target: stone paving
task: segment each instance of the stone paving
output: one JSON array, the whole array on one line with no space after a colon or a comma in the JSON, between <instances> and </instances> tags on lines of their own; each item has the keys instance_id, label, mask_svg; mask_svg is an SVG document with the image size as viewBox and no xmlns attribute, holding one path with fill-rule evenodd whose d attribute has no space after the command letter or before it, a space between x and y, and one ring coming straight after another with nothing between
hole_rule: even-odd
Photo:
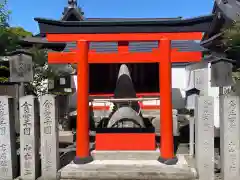
<instances>
[{"instance_id":1,"label":"stone paving","mask_svg":"<svg viewBox=\"0 0 240 180\"><path fill-rule=\"evenodd\" d=\"M140 151L135 153L134 156L131 152L127 152L128 156L125 156L126 152L115 152L117 153L112 152L109 154L108 152L94 153L93 154L95 161L89 164L83 165L70 164L66 166L60 170L60 176L62 179L90 179L99 179L110 180L119 179L140 180L144 179L161 180L186 180L195 179L197 176L195 169L189 166L186 160L184 155L178 155L178 161L177 165L170 166L162 164L156 160L159 156L159 150L149 153ZM183 152L187 149L182 147L178 149ZM121 160L129 156L131 160Z\"/></svg>"},{"instance_id":2,"label":"stone paving","mask_svg":"<svg viewBox=\"0 0 240 180\"><path fill-rule=\"evenodd\" d=\"M59 172L63 180L69 179L78 179L80 175L82 179L89 179L89 180L94 179L102 179L100 176L104 177L103 180L126 179L132 180L136 179L168 180L181 179L185 180L190 179L198 180L193 177L194 176L197 177L197 173L194 168L195 166L195 159L188 155L188 148L186 144L182 144L179 146L178 153L179 161L178 165L172 166L166 166L162 164L155 160L147 160L145 157L145 160L120 160L116 159L111 161L115 154L110 155L106 160L96 160L88 165L78 165L72 164L68 165ZM222 180L220 173L215 173L215 180ZM152 153L150 158L154 158L157 154ZM101 156L98 155L98 159L105 158L101 153ZM144 159L144 153L141 153L141 158ZM189 176L189 170L190 170L193 176ZM87 169L88 172L82 172ZM104 175L108 174L108 176Z\"/></svg>"},{"instance_id":3,"label":"stone paving","mask_svg":"<svg viewBox=\"0 0 240 180\"><path fill-rule=\"evenodd\" d=\"M82 165L70 164L65 167L60 171L60 175L62 179L76 179L74 180L81 179L103 179L108 180L118 179L118 180L122 179L141 180L145 179L162 180L190 180L197 176L196 171L188 166L186 161L184 157L180 155L179 158L179 162L175 165L170 166L160 163L156 160L96 160L89 164Z\"/></svg>"}]
</instances>

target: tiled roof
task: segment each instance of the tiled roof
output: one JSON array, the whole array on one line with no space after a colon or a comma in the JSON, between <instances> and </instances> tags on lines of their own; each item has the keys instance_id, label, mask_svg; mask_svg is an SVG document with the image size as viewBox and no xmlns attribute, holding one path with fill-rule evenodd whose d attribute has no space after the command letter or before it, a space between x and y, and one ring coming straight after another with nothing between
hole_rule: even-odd
<instances>
[{"instance_id":1,"label":"tiled roof","mask_svg":"<svg viewBox=\"0 0 240 180\"><path fill-rule=\"evenodd\" d=\"M164 21L179 20L181 19L181 17L177 17L175 18L86 18L83 20L90 21L135 21L150 20L148 21L155 20L160 20Z\"/></svg>"}]
</instances>

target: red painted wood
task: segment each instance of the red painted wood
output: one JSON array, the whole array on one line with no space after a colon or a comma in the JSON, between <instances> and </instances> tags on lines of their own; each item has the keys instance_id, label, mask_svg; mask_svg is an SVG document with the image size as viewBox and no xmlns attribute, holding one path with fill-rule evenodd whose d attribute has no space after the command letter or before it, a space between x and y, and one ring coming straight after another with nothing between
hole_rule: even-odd
<instances>
[{"instance_id":1,"label":"red painted wood","mask_svg":"<svg viewBox=\"0 0 240 180\"><path fill-rule=\"evenodd\" d=\"M152 93L137 93L137 97L151 96L155 96L159 97L159 92L154 92ZM91 94L88 96L95 97L95 96L98 97L96 96L103 97L112 97L115 95L113 94Z\"/></svg>"},{"instance_id":2,"label":"red painted wood","mask_svg":"<svg viewBox=\"0 0 240 180\"><path fill-rule=\"evenodd\" d=\"M161 127L160 125L161 139L161 157L167 159L171 158L170 159L174 157L174 149L173 130L172 109L172 96L171 92L172 88L172 84L171 82L172 80L171 75L172 77L171 68L171 41L167 39L163 39L160 44L159 48L161 52L161 56L162 60L159 64L159 76L160 96L160 100L162 105L160 107L160 121Z\"/></svg>"},{"instance_id":3,"label":"red painted wood","mask_svg":"<svg viewBox=\"0 0 240 180\"><path fill-rule=\"evenodd\" d=\"M77 93L77 136L76 141L77 145L76 152L76 156L80 158L88 157L89 155L89 100L88 96L89 88L88 84L89 82L88 53L89 45L87 41L82 40L77 42L77 46L80 50L81 49L78 53L78 57L77 59L81 62L77 64L77 70L78 68L77 74L78 78L77 79L78 84Z\"/></svg>"},{"instance_id":4,"label":"red painted wood","mask_svg":"<svg viewBox=\"0 0 240 180\"><path fill-rule=\"evenodd\" d=\"M154 52L146 52L132 53L128 52L110 53L101 53L91 52L89 53L88 62L91 63L153 63L158 62L162 60L160 52L157 52L157 50L152 51ZM48 62L51 63L57 64L70 63L77 63L78 60L76 52L49 52L48 55ZM202 53L200 52L181 52L174 50L172 50L171 55L171 62L198 62L200 61L202 57Z\"/></svg>"},{"instance_id":5,"label":"red painted wood","mask_svg":"<svg viewBox=\"0 0 240 180\"><path fill-rule=\"evenodd\" d=\"M156 149L155 140L155 133L96 133L96 147L95 145L96 150L104 150L108 151L115 150L154 150Z\"/></svg>"},{"instance_id":6,"label":"red painted wood","mask_svg":"<svg viewBox=\"0 0 240 180\"><path fill-rule=\"evenodd\" d=\"M49 41L62 42L68 42L79 41L78 44L77 51L63 54L61 53L49 53L49 63L78 63L78 90L81 89L80 96L78 94L78 106L77 110L78 114L77 119L77 156L82 157L87 156L89 149L89 140L87 139L88 125L87 121L89 105L88 102L88 83L88 63L140 63L147 62L151 63L156 62L160 62L160 81L161 113L161 156L164 158L173 158L173 144L172 121L172 110L171 87L171 62L197 62L201 60L201 52L179 52L175 50L171 50L171 40L201 40L202 36L202 32L196 32L194 33L140 33L96 34L47 34L47 38ZM155 133L144 134L130 134L132 133L124 134L108 134L96 134L96 150L155 150ZM152 41L160 41L160 49L155 50L151 53L129 53L126 45L122 45L120 44L118 53L97 53L93 51L89 52L85 41L118 41Z\"/></svg>"},{"instance_id":7,"label":"red painted wood","mask_svg":"<svg viewBox=\"0 0 240 180\"><path fill-rule=\"evenodd\" d=\"M106 34L47 34L47 39L48 41L57 42L71 42L83 39L89 41L101 42L114 41L152 41L159 40L163 38L167 38L170 40L201 40L204 33L200 32L182 32L180 33L126 33Z\"/></svg>"},{"instance_id":8,"label":"red painted wood","mask_svg":"<svg viewBox=\"0 0 240 180\"><path fill-rule=\"evenodd\" d=\"M129 43L128 41L121 41L119 42L118 43L118 52L125 53L125 52L129 52L129 45L128 47Z\"/></svg>"},{"instance_id":9,"label":"red painted wood","mask_svg":"<svg viewBox=\"0 0 240 180\"><path fill-rule=\"evenodd\" d=\"M140 106L142 110L159 110L160 109L160 105L145 105L141 104ZM110 107L108 106L94 106L92 107L94 111L106 111L110 110Z\"/></svg>"}]
</instances>

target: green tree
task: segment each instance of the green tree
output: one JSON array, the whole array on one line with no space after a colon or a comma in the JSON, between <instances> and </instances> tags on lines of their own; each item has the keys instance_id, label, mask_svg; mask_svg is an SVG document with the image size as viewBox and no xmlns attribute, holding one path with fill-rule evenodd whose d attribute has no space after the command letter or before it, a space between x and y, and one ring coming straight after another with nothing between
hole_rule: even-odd
<instances>
[{"instance_id":1,"label":"green tree","mask_svg":"<svg viewBox=\"0 0 240 180\"><path fill-rule=\"evenodd\" d=\"M240 58L240 22L238 21L234 21L236 22L233 22L232 26L228 27L224 29L223 28L222 34L222 38L221 36L222 42L222 47L224 47L226 55L227 54L228 59L233 59ZM240 80L240 70L239 68L234 71L236 72L233 72L233 78L236 80Z\"/></svg>"},{"instance_id":2,"label":"green tree","mask_svg":"<svg viewBox=\"0 0 240 180\"><path fill-rule=\"evenodd\" d=\"M56 70L59 69L53 66L48 66L47 59L47 49L42 49L41 44L33 47L27 50L32 54L33 60L34 78L33 82L27 83L25 85L28 93L33 93L39 95L44 94L47 90L47 79L52 78L57 75L62 73ZM32 36L32 33L25 30L21 27L10 27L8 22L10 13L11 13L7 8L7 0L0 0L0 55L0 59L8 59L7 55L12 52L18 49L23 49L19 43L20 38L23 38L27 36ZM7 63L1 63L0 68L1 74L8 74L9 68L5 64ZM0 79L0 83L8 82L8 78L3 75Z\"/></svg>"},{"instance_id":3,"label":"green tree","mask_svg":"<svg viewBox=\"0 0 240 180\"><path fill-rule=\"evenodd\" d=\"M41 45L37 45L39 46L34 46L34 47L30 49L33 59L33 63L34 73L33 81L25 86L30 92L34 92L34 94L38 95L42 95L46 93L47 93L48 87L47 89L48 83L47 79L52 79L57 76L59 75L68 74L72 72L73 70L74 69L70 67L68 71L63 71L66 70L66 65L59 65L55 66L53 65L49 65L47 59L47 50L41 48ZM60 94L66 94L64 93L57 93Z\"/></svg>"},{"instance_id":4,"label":"green tree","mask_svg":"<svg viewBox=\"0 0 240 180\"><path fill-rule=\"evenodd\" d=\"M7 6L7 0L0 0L0 28L3 27L9 26L8 25L9 15L11 12L7 9L6 4Z\"/></svg>"},{"instance_id":5,"label":"green tree","mask_svg":"<svg viewBox=\"0 0 240 180\"><path fill-rule=\"evenodd\" d=\"M31 48L27 50L32 54L33 61L34 77L34 78L33 82L28 83L27 82L25 86L27 90L27 92L36 94L37 95L41 95L47 92L47 79L52 78L53 78L58 75L65 74L66 74L66 72L61 70L65 68L60 68L57 66L49 66L47 60L47 49L43 49L41 45L35 45ZM5 27L0 30L0 57L6 56L7 58L7 54L14 51L18 49L23 49L19 43L20 38L23 38L27 36L32 36L32 33L24 30L23 28L19 27ZM6 82L9 80L8 79L0 77L0 82ZM0 70L3 69L7 70L5 66L0 66ZM69 71L68 69L68 72L71 72L71 70ZM59 65L62 67L64 66Z\"/></svg>"},{"instance_id":6,"label":"green tree","mask_svg":"<svg viewBox=\"0 0 240 180\"><path fill-rule=\"evenodd\" d=\"M27 31L20 27L4 27L0 29L0 40L1 38L0 45L0 56L4 56L7 53L15 50L22 47L19 44L19 38L22 38L27 36L31 36L32 34L32 33Z\"/></svg>"},{"instance_id":7,"label":"green tree","mask_svg":"<svg viewBox=\"0 0 240 180\"><path fill-rule=\"evenodd\" d=\"M227 28L223 29L223 34L222 38L223 46L227 49L224 51L228 52L227 51L231 52L234 51L238 51L240 48L240 22L238 21L237 21L233 23L233 25Z\"/></svg>"}]
</instances>

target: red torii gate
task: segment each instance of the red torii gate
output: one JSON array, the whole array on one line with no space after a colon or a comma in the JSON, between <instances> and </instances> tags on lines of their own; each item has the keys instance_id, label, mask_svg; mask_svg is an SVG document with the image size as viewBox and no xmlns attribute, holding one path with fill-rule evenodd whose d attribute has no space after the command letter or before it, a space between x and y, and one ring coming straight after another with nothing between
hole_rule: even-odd
<instances>
[{"instance_id":1,"label":"red torii gate","mask_svg":"<svg viewBox=\"0 0 240 180\"><path fill-rule=\"evenodd\" d=\"M201 32L182 32L177 33L131 33L109 34L47 34L48 41L57 42L70 42L77 41L77 48L68 52L50 52L48 55L48 63L77 63L77 75L78 79L77 98L77 145L76 156L80 159L85 159L89 157L89 98L88 100L89 92L88 87L89 75L89 63L159 63L160 99L161 104L160 106L161 142L161 158L166 159L174 159L172 109L171 80L171 63L176 62L196 62L201 61L202 56L202 52L180 52L176 49L171 49L171 40L201 40L202 36ZM159 47L151 52L144 52L130 53L128 50L128 41L159 41ZM105 42L108 41L118 42L118 53L97 53L93 51L89 51L89 42Z\"/></svg>"}]
</instances>

